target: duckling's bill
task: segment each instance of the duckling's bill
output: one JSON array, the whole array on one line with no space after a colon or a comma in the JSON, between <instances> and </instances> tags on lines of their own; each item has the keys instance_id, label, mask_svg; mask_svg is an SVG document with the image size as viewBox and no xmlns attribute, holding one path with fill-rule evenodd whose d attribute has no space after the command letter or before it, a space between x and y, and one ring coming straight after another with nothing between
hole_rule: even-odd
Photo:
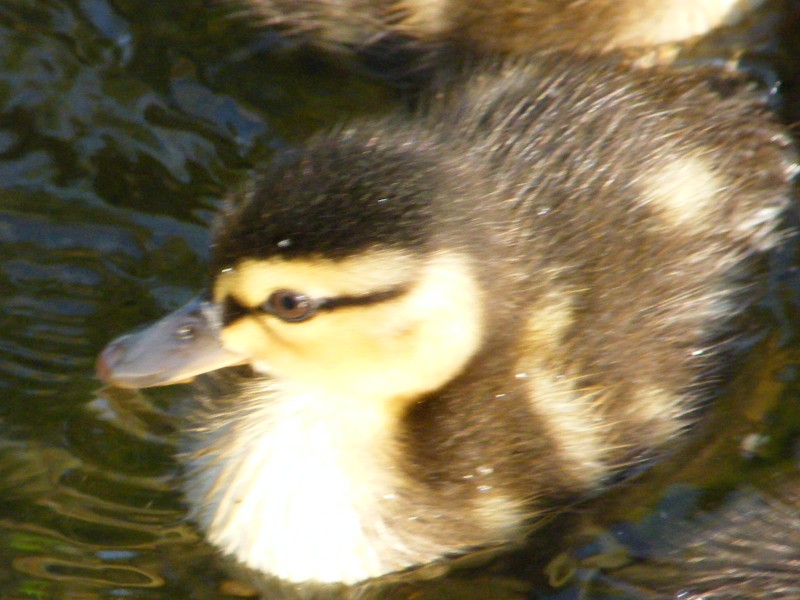
<instances>
[{"instance_id":1,"label":"duckling's bill","mask_svg":"<svg viewBox=\"0 0 800 600\"><path fill-rule=\"evenodd\" d=\"M96 369L98 377L104 381L119 387L138 388L167 385L186 382L201 374L243 362L243 357L224 348L220 342L218 308L214 303L198 297L193 299L179 309L141 330L118 337L107 346L98 358Z\"/></svg>"}]
</instances>

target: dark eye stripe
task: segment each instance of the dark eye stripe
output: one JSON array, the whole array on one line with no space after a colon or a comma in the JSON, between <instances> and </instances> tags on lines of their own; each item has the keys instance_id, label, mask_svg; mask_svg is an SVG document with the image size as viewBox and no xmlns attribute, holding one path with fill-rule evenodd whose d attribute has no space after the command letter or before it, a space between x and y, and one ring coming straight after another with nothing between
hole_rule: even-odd
<instances>
[{"instance_id":1,"label":"dark eye stripe","mask_svg":"<svg viewBox=\"0 0 800 600\"><path fill-rule=\"evenodd\" d=\"M313 300L316 310L335 310L339 308L375 304L393 299L400 296L406 292L407 288L403 286L387 290L361 295L342 296ZM228 326L242 318L262 311L257 308L251 308L244 305L231 295L227 295L224 301L222 315L223 326Z\"/></svg>"},{"instance_id":2,"label":"dark eye stripe","mask_svg":"<svg viewBox=\"0 0 800 600\"><path fill-rule=\"evenodd\" d=\"M229 295L225 297L223 307L222 316L223 326L227 326L239 320L240 319L253 313L254 311L241 304L234 296Z\"/></svg>"},{"instance_id":3,"label":"dark eye stripe","mask_svg":"<svg viewBox=\"0 0 800 600\"><path fill-rule=\"evenodd\" d=\"M360 306L379 303L393 299L405 293L406 287L391 288L393 289L362 295L342 296L331 298L326 298L319 300L318 309L334 310L337 308L351 306Z\"/></svg>"}]
</instances>

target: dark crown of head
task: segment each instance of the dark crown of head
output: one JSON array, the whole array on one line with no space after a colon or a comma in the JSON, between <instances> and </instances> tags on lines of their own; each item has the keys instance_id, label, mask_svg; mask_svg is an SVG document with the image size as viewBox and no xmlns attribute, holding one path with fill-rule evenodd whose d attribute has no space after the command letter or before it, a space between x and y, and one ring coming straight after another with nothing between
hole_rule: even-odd
<instances>
[{"instance_id":1,"label":"dark crown of head","mask_svg":"<svg viewBox=\"0 0 800 600\"><path fill-rule=\"evenodd\" d=\"M215 272L234 265L240 259L281 257L288 260L311 256L339 260L376 248L402 248L414 251L425 251L428 240L431 198L440 188L441 175L430 161L409 151L338 143L334 140L324 140L291 157L276 163L258 178L238 204L234 201L218 223L213 248L213 268Z\"/></svg>"}]
</instances>

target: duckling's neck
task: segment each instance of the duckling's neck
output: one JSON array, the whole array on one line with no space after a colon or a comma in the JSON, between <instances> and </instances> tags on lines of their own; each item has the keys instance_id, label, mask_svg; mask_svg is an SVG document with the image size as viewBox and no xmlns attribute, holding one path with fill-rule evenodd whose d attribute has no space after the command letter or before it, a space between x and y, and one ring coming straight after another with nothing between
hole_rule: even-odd
<instances>
[{"instance_id":1,"label":"duckling's neck","mask_svg":"<svg viewBox=\"0 0 800 600\"><path fill-rule=\"evenodd\" d=\"M393 511L402 493L393 456L396 425L378 410L370 410L369 404L349 399L327 397L320 389L263 379L251 387L249 406L231 406L198 422L188 454L187 497L194 506L194 517L207 533L209 540L252 568L274 574L286 580L352 583L434 558L443 549L431 547L421 556L417 548L412 557L405 541L393 532L400 517Z\"/></svg>"}]
</instances>

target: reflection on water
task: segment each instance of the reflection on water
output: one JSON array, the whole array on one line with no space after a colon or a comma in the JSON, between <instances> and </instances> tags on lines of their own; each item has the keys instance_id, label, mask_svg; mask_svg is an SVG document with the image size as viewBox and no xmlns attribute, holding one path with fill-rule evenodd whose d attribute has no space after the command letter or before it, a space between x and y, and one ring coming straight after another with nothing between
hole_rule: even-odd
<instances>
[{"instance_id":1,"label":"reflection on water","mask_svg":"<svg viewBox=\"0 0 800 600\"><path fill-rule=\"evenodd\" d=\"M148 474L128 473L118 464L115 469L104 461L79 458L66 449L43 445L34 440L22 442L5 441L0 449L0 474L2 478L2 518L0 522L0 543L3 558L2 597L30 597L65 598L80 592L91 593L103 588L164 588L166 583L159 548L170 542L191 544L197 537L181 520L182 512L180 500L170 487L167 454L147 468ZM151 448L149 458L157 458Z\"/></svg>"},{"instance_id":2,"label":"reflection on water","mask_svg":"<svg viewBox=\"0 0 800 600\"><path fill-rule=\"evenodd\" d=\"M225 189L243 179L249 166L316 130L353 114L384 109L391 101L387 91L312 57L289 52L274 34L253 32L224 17L219 7L204 9L188 0L4 0L0 12L0 391L0 598L211 598L247 596L250 588L236 583L184 518L185 512L174 482L179 473L174 461L169 415L160 413L186 391L172 388L142 395L100 390L92 369L97 351L114 336L174 308L196 292L205 270L207 227ZM716 460L712 479L706 461L673 476L694 486L712 486L718 495L738 485L743 473L751 480L794 468L793 449L800 419L791 406L797 390L795 331L799 279L783 264L775 266L774 288L763 320L774 322L781 352L766 343L753 356L750 375L741 385L750 410L704 460ZM531 558L532 551L459 569L454 576L427 583L403 581L380 593L385 597L446 598L519 598L528 596L535 581L565 582L573 591L582 585L570 568L560 580ZM767 435L755 458L745 462L738 454L738 441L749 432ZM641 492L641 504L653 507L659 491ZM783 65L786 50L759 48ZM798 114L799 103L789 96L786 114ZM611 586L594 597L618 597ZM779 21L767 12L762 29ZM551 552L562 547L550 538Z\"/></svg>"}]
</instances>

